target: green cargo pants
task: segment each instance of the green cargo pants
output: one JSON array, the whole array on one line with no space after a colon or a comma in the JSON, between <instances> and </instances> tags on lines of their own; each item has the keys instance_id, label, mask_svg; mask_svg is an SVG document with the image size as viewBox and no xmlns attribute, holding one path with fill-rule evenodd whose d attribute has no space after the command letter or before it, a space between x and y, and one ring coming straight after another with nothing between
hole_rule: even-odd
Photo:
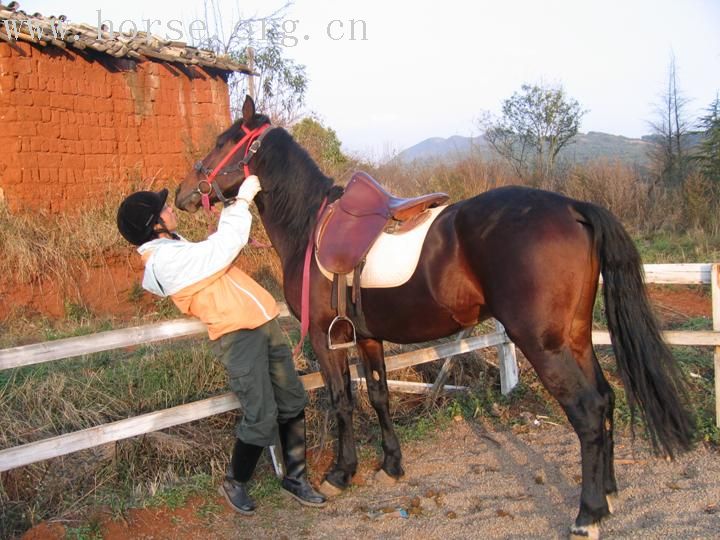
<instances>
[{"instance_id":1,"label":"green cargo pants","mask_svg":"<svg viewBox=\"0 0 720 540\"><path fill-rule=\"evenodd\" d=\"M230 388L237 396L241 404L243 414L236 426L236 437L245 443L261 446L268 446L275 441L278 421L283 422L298 416L307 404L306 392L297 374L290 349L276 319L252 330L239 330L228 333L211 342L213 351L224 366L228 374Z\"/></svg>"}]
</instances>

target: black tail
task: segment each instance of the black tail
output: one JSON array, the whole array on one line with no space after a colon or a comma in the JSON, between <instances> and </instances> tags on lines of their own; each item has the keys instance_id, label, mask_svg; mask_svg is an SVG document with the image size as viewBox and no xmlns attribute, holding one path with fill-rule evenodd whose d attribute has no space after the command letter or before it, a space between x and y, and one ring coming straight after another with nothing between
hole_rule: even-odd
<instances>
[{"instance_id":1,"label":"black tail","mask_svg":"<svg viewBox=\"0 0 720 540\"><path fill-rule=\"evenodd\" d=\"M580 203L576 208L592 227L604 283L603 291L608 325L618 367L625 389L633 422L636 408L640 410L653 446L656 451L661 448L670 456L691 446L695 428L694 420L688 409L688 403L683 376L671 352L662 339L660 329L648 300L639 253L631 239L620 223L610 212L592 204Z\"/></svg>"}]
</instances>

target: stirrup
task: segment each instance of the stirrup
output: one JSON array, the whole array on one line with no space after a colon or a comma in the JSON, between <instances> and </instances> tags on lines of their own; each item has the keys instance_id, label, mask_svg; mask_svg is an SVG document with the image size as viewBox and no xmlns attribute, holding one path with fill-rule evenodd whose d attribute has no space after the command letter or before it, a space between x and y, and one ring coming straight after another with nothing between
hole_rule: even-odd
<instances>
[{"instance_id":1,"label":"stirrup","mask_svg":"<svg viewBox=\"0 0 720 540\"><path fill-rule=\"evenodd\" d=\"M353 323L348 317L342 316L336 316L330 324L328 330L327 336L328 350L335 350L349 348L355 346L357 342L356 337L356 332L355 327ZM333 326L337 323L342 321L347 322L352 329L352 342L334 343L332 341L332 334Z\"/></svg>"}]
</instances>

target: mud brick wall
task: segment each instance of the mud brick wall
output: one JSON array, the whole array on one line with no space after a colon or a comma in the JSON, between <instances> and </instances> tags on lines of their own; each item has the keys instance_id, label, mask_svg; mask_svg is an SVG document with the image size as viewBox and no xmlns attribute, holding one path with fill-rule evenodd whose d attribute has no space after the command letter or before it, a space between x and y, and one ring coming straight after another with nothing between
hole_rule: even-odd
<instances>
[{"instance_id":1,"label":"mud brick wall","mask_svg":"<svg viewBox=\"0 0 720 540\"><path fill-rule=\"evenodd\" d=\"M111 190L127 191L132 187L173 185L183 177L199 149L207 149L214 136L230 122L228 89L224 76L210 74L202 69L182 70L174 64L123 60L121 65L106 54L90 58L54 47L36 47L22 42L12 43L0 42L0 195L12 212L22 209L38 209L54 213L71 211L104 196Z\"/></svg>"}]
</instances>

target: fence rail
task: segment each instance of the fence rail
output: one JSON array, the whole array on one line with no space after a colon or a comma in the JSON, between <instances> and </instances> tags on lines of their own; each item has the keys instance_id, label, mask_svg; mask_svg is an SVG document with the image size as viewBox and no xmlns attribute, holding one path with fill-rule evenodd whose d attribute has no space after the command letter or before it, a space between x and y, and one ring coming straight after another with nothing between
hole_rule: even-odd
<instances>
[{"instance_id":1,"label":"fence rail","mask_svg":"<svg viewBox=\"0 0 720 540\"><path fill-rule=\"evenodd\" d=\"M222 395L26 444L0 451L0 472L46 459L189 422L238 408L239 403L232 393ZM0 350L0 370L31 365L121 348L204 334L207 328L199 321L188 318L171 321ZM665 339L672 345L714 346L715 395L720 397L720 291L719 264L671 264L644 265L645 277L647 283L680 284L711 284L713 313L713 331L677 331L665 333ZM517 382L517 367L513 347L500 324L497 332L474 337L466 337L419 350L388 357L386 363L388 372L444 358L446 363L441 372L447 374L452 356L486 347L497 346L499 352L502 393L508 393ZM434 394L445 382L439 378L434 386L398 381L388 381L390 387L400 390ZM306 389L310 390L324 386L320 373L312 373L301 377ZM611 344L608 332L593 331L593 343L597 345ZM362 378L361 367L354 365L351 369L351 378L357 381ZM720 427L720 403L716 400L716 417ZM287 307L283 306L281 316L288 316ZM456 386L448 390L459 390Z\"/></svg>"}]
</instances>

